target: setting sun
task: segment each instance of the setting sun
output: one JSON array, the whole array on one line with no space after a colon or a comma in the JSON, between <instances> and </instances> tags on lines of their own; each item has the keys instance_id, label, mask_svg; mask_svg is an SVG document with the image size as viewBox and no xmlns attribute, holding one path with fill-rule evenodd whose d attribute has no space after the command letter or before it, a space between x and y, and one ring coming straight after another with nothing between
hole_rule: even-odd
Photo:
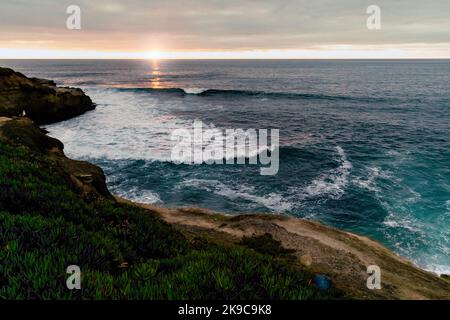
<instances>
[{"instance_id":1,"label":"setting sun","mask_svg":"<svg viewBox=\"0 0 450 320\"><path fill-rule=\"evenodd\" d=\"M151 60L158 60L164 58L164 54L161 52L157 50L153 50L146 53L146 57Z\"/></svg>"}]
</instances>

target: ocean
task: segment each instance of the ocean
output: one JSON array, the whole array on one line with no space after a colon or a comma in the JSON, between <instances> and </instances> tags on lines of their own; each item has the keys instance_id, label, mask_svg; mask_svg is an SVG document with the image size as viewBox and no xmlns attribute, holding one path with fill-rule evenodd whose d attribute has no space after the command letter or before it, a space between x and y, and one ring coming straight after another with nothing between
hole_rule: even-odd
<instances>
[{"instance_id":1,"label":"ocean","mask_svg":"<svg viewBox=\"0 0 450 320\"><path fill-rule=\"evenodd\" d=\"M328 225L372 237L424 269L439 273L450 273L450 60L181 60L177 61L109 60L0 60L0 65L11 67L29 76L53 79L60 85L81 87L97 105L96 110L67 121L45 126L51 135L61 140L69 157L90 161L102 167L106 173L108 186L113 193L135 201L173 207L200 207L230 213L268 213L288 215L322 222ZM259 175L259 165L241 165L175 164L169 160L172 146L171 133L178 128L189 128L196 119L214 128L280 129L279 172L272 176Z\"/></svg>"}]
</instances>

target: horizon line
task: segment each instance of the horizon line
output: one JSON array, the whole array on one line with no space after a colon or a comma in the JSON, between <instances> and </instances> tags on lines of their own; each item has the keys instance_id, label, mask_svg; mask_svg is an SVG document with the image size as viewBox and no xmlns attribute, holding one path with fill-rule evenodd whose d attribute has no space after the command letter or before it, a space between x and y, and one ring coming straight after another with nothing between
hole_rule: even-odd
<instances>
[{"instance_id":1,"label":"horizon line","mask_svg":"<svg viewBox=\"0 0 450 320\"><path fill-rule=\"evenodd\" d=\"M199 58L132 58L128 57L116 58L85 57L75 58L53 57L43 58L41 57L37 58L25 57L27 58L20 57L16 58L6 57L0 57L0 60L133 60L156 61L164 61L187 60L293 60L316 61L323 60L321 61L332 60L358 60L362 61L375 60L450 60L450 57L428 57L424 58L414 57L389 57L367 58L350 57L336 58L203 58L205 57Z\"/></svg>"},{"instance_id":2,"label":"horizon line","mask_svg":"<svg viewBox=\"0 0 450 320\"><path fill-rule=\"evenodd\" d=\"M351 60L389 60L450 59L450 43L433 46L426 46L422 44L417 44L413 46L367 46L345 45L346 44L300 49L260 49L207 51L209 50L187 51L176 50L170 51L155 48L143 51L117 51L89 50L33 49L0 47L0 59L44 59L99 60L198 60Z\"/></svg>"}]
</instances>

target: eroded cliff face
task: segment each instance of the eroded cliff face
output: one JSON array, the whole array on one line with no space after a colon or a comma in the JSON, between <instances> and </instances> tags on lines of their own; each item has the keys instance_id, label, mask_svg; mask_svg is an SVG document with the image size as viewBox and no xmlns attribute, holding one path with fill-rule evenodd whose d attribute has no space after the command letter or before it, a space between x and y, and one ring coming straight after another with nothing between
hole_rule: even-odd
<instances>
[{"instance_id":1,"label":"eroded cliff face","mask_svg":"<svg viewBox=\"0 0 450 320\"><path fill-rule=\"evenodd\" d=\"M62 142L47 135L45 130L40 128L28 118L23 117L11 119L13 118L0 117L0 143L10 144L19 147L23 146L28 148L32 151L45 156L53 166L52 169L61 174L77 193L87 200L100 199L106 198L112 200L114 199L107 189L105 176L101 168L88 162L69 159L64 154L63 150L64 146Z\"/></svg>"},{"instance_id":2,"label":"eroded cliff face","mask_svg":"<svg viewBox=\"0 0 450 320\"><path fill-rule=\"evenodd\" d=\"M5 68L0 68L0 116L6 117L21 116L25 110L26 116L38 124L46 124L66 120L82 114L95 108L95 104L92 101L82 90L77 88L57 87L53 81L49 80L33 78L29 78L22 74L11 69Z\"/></svg>"}]
</instances>

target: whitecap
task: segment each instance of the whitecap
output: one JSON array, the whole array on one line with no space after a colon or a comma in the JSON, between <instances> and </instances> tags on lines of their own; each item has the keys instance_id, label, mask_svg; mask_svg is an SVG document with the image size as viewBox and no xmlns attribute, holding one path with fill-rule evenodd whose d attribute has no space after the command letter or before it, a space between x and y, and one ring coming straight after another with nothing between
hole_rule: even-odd
<instances>
[{"instance_id":1,"label":"whitecap","mask_svg":"<svg viewBox=\"0 0 450 320\"><path fill-rule=\"evenodd\" d=\"M208 90L209 89L201 88L182 88L183 91L187 94L200 94Z\"/></svg>"},{"instance_id":2,"label":"whitecap","mask_svg":"<svg viewBox=\"0 0 450 320\"><path fill-rule=\"evenodd\" d=\"M450 275L450 267L449 265L431 264L427 264L429 265L425 265L421 266L427 271L434 273L438 275L442 275L442 274L446 275Z\"/></svg>"}]
</instances>

